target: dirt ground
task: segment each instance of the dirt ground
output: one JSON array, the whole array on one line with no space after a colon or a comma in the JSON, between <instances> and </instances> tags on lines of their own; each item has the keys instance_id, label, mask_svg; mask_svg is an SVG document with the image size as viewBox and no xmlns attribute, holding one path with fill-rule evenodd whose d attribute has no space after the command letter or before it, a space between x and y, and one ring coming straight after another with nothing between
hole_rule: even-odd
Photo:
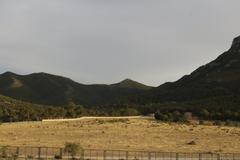
<instances>
[{"instance_id":1,"label":"dirt ground","mask_svg":"<svg viewBox=\"0 0 240 160\"><path fill-rule=\"evenodd\" d=\"M80 144L83 148L98 149L113 149L136 150L156 151L173 152L227 152L232 153L240 151L240 128L197 125L175 124L162 123L149 119L85 119L85 120L62 122L29 122L0 124L0 145L23 146L37 146L62 147L67 142L75 142Z\"/></svg>"}]
</instances>

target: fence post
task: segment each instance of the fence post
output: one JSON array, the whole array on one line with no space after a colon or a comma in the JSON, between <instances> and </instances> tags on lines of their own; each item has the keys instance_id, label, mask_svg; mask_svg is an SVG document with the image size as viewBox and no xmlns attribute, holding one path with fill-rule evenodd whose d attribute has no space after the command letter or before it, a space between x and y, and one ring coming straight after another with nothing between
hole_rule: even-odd
<instances>
[{"instance_id":1,"label":"fence post","mask_svg":"<svg viewBox=\"0 0 240 160\"><path fill-rule=\"evenodd\" d=\"M128 160L128 156L129 152L127 150L126 152L126 160Z\"/></svg>"},{"instance_id":2,"label":"fence post","mask_svg":"<svg viewBox=\"0 0 240 160\"><path fill-rule=\"evenodd\" d=\"M217 154L217 160L218 160L222 159L220 158L220 154Z\"/></svg>"},{"instance_id":3,"label":"fence post","mask_svg":"<svg viewBox=\"0 0 240 160\"><path fill-rule=\"evenodd\" d=\"M81 154L81 160L84 160L84 149L82 149Z\"/></svg>"},{"instance_id":4,"label":"fence post","mask_svg":"<svg viewBox=\"0 0 240 160\"><path fill-rule=\"evenodd\" d=\"M203 154L199 153L199 160L202 160L202 155Z\"/></svg>"},{"instance_id":5,"label":"fence post","mask_svg":"<svg viewBox=\"0 0 240 160\"><path fill-rule=\"evenodd\" d=\"M41 147L38 147L38 157L40 160L41 156Z\"/></svg>"},{"instance_id":6,"label":"fence post","mask_svg":"<svg viewBox=\"0 0 240 160\"><path fill-rule=\"evenodd\" d=\"M103 154L103 160L106 160L106 151L104 149Z\"/></svg>"},{"instance_id":7,"label":"fence post","mask_svg":"<svg viewBox=\"0 0 240 160\"><path fill-rule=\"evenodd\" d=\"M180 159L179 158L179 153L176 153L176 160Z\"/></svg>"},{"instance_id":8,"label":"fence post","mask_svg":"<svg viewBox=\"0 0 240 160\"><path fill-rule=\"evenodd\" d=\"M60 148L60 155L59 155L62 159L63 157L63 150L64 149Z\"/></svg>"},{"instance_id":9,"label":"fence post","mask_svg":"<svg viewBox=\"0 0 240 160\"><path fill-rule=\"evenodd\" d=\"M151 152L148 152L148 160L151 160Z\"/></svg>"},{"instance_id":10,"label":"fence post","mask_svg":"<svg viewBox=\"0 0 240 160\"><path fill-rule=\"evenodd\" d=\"M19 147L17 147L16 150L16 155L18 158L19 154Z\"/></svg>"}]
</instances>

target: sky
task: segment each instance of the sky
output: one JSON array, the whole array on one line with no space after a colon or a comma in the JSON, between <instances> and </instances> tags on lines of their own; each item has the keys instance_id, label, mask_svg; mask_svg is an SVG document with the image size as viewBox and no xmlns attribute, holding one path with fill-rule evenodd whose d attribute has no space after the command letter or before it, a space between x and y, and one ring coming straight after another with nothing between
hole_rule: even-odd
<instances>
[{"instance_id":1,"label":"sky","mask_svg":"<svg viewBox=\"0 0 240 160\"><path fill-rule=\"evenodd\" d=\"M175 81L184 75L190 73L198 67L207 63L214 59L222 53L230 48L233 38L240 35L240 23L239 18L240 12L239 8L240 4L240 0L144 0L0 0L0 73L7 71L15 72L19 74L27 74L35 72L45 72L68 77L78 82L88 84L104 83L109 84L118 82L126 78L132 79L148 85L157 86L168 81Z\"/></svg>"}]
</instances>

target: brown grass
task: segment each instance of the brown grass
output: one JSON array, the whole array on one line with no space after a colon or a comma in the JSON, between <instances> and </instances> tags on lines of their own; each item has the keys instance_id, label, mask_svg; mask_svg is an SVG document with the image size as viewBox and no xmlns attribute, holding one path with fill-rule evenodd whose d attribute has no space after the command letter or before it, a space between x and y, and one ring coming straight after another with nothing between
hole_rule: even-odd
<instances>
[{"instance_id":1,"label":"brown grass","mask_svg":"<svg viewBox=\"0 0 240 160\"><path fill-rule=\"evenodd\" d=\"M83 148L110 149L146 150L180 152L239 152L240 148L240 128L211 126L195 125L159 123L153 120L143 119L116 120L106 119L90 119L88 120L61 122L38 122L20 123L4 124L0 125L0 145L27 146L37 146L62 147L67 142L76 142L81 144Z\"/></svg>"}]
</instances>

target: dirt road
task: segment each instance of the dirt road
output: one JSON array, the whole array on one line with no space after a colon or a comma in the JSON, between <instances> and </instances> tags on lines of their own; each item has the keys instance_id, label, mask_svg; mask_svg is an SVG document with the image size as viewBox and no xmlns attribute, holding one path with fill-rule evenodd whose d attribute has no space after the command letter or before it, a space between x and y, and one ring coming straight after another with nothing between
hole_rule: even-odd
<instances>
[{"instance_id":1,"label":"dirt road","mask_svg":"<svg viewBox=\"0 0 240 160\"><path fill-rule=\"evenodd\" d=\"M43 119L42 122L54 122L69 121L77 121L91 119L153 119L153 117L151 116L120 116L118 117L82 117L78 118L64 119Z\"/></svg>"}]
</instances>

